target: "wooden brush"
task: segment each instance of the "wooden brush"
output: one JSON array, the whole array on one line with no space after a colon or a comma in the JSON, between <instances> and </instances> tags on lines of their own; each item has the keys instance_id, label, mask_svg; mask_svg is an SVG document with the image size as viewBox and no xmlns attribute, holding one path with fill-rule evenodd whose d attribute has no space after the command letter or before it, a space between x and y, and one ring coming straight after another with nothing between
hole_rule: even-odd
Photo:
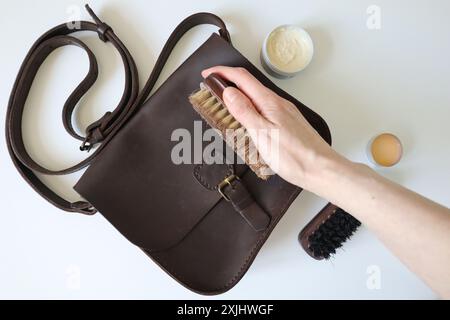
<instances>
[{"instance_id":1,"label":"wooden brush","mask_svg":"<svg viewBox=\"0 0 450 320\"><path fill-rule=\"evenodd\" d=\"M189 100L193 107L208 124L219 133L222 138L232 149L250 168L258 177L265 180L269 178L273 173L269 167L260 156L247 130L231 115L223 102L222 95L225 88L229 85L219 76L213 73L204 79L204 82L200 83L200 89L196 91L189 96Z\"/></svg>"}]
</instances>

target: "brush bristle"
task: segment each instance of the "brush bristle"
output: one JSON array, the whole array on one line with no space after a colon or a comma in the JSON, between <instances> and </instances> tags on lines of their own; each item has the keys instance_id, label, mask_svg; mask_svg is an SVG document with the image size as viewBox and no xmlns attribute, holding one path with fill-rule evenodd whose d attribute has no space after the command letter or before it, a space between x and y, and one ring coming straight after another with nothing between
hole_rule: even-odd
<instances>
[{"instance_id":1,"label":"brush bristle","mask_svg":"<svg viewBox=\"0 0 450 320\"><path fill-rule=\"evenodd\" d=\"M336 212L329 217L314 233L309 236L308 240L309 244L309 248L315 257L328 259L332 255L336 253L336 249L340 248L343 244L343 243L349 239L361 224L358 220L343 210L339 208Z\"/></svg>"},{"instance_id":2,"label":"brush bristle","mask_svg":"<svg viewBox=\"0 0 450 320\"><path fill-rule=\"evenodd\" d=\"M199 90L190 95L189 100L194 108L200 115L210 126L218 131L224 140L249 166L260 178L267 179L270 175L270 169L259 155L246 129L231 115L226 107L205 85L201 84ZM230 135L230 130L233 133Z\"/></svg>"},{"instance_id":3,"label":"brush bristle","mask_svg":"<svg viewBox=\"0 0 450 320\"><path fill-rule=\"evenodd\" d=\"M222 102L217 99L207 88L202 88L196 92L191 95L189 99L191 103L199 114L207 121L210 126L217 129L222 132L228 129L237 129L241 127L240 123L232 116Z\"/></svg>"}]
</instances>

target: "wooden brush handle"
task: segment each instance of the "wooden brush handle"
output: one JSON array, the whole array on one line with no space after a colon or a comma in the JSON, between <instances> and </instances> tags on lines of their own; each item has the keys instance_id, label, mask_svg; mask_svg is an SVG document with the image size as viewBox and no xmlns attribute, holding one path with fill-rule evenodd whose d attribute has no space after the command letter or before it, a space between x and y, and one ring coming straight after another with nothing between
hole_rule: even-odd
<instances>
[{"instance_id":1,"label":"wooden brush handle","mask_svg":"<svg viewBox=\"0 0 450 320\"><path fill-rule=\"evenodd\" d=\"M318 257L314 255L310 248L309 237L317 231L319 227L333 215L339 208L335 205L331 203L328 203L307 225L303 228L299 235L298 239L300 243L303 248L311 257L315 259L320 260L324 259L324 257Z\"/></svg>"},{"instance_id":2,"label":"wooden brush handle","mask_svg":"<svg viewBox=\"0 0 450 320\"><path fill-rule=\"evenodd\" d=\"M223 102L223 92L226 88L231 86L236 88L236 85L233 83L224 79L217 74L215 73L211 73L206 79L205 77L204 83L216 97L217 98L222 102Z\"/></svg>"},{"instance_id":3,"label":"wooden brush handle","mask_svg":"<svg viewBox=\"0 0 450 320\"><path fill-rule=\"evenodd\" d=\"M218 75L214 73L212 73L207 77L205 78L204 83L208 88L222 103L223 101L223 93L224 89L230 85Z\"/></svg>"}]
</instances>

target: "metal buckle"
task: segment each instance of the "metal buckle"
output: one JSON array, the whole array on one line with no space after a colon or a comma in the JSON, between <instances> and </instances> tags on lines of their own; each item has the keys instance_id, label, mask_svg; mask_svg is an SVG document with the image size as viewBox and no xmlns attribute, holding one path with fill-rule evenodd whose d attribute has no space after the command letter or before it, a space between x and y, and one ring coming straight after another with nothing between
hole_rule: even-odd
<instances>
[{"instance_id":1,"label":"metal buckle","mask_svg":"<svg viewBox=\"0 0 450 320\"><path fill-rule=\"evenodd\" d=\"M89 152L93 146L93 144L88 141L90 137L89 134L84 140L81 145L80 147L80 151L87 151Z\"/></svg>"},{"instance_id":2,"label":"metal buckle","mask_svg":"<svg viewBox=\"0 0 450 320\"><path fill-rule=\"evenodd\" d=\"M234 175L227 176L223 181L218 184L217 189L220 194L225 200L229 202L230 200L230 198L226 195L223 192L223 188L227 186L232 186L231 184L234 180L238 180L239 182L240 178L239 177L233 174Z\"/></svg>"}]
</instances>

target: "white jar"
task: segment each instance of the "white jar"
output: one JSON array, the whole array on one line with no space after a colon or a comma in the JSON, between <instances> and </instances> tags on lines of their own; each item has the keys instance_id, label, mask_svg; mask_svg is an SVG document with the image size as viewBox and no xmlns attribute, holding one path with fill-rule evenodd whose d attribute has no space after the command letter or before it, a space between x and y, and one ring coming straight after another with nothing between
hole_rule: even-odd
<instances>
[{"instance_id":1,"label":"white jar","mask_svg":"<svg viewBox=\"0 0 450 320\"><path fill-rule=\"evenodd\" d=\"M309 34L303 29L294 25L283 25L276 28L266 36L261 51L261 63L265 70L270 74L278 78L287 78L295 76L309 64L312 58L314 51L313 43Z\"/></svg>"}]
</instances>

